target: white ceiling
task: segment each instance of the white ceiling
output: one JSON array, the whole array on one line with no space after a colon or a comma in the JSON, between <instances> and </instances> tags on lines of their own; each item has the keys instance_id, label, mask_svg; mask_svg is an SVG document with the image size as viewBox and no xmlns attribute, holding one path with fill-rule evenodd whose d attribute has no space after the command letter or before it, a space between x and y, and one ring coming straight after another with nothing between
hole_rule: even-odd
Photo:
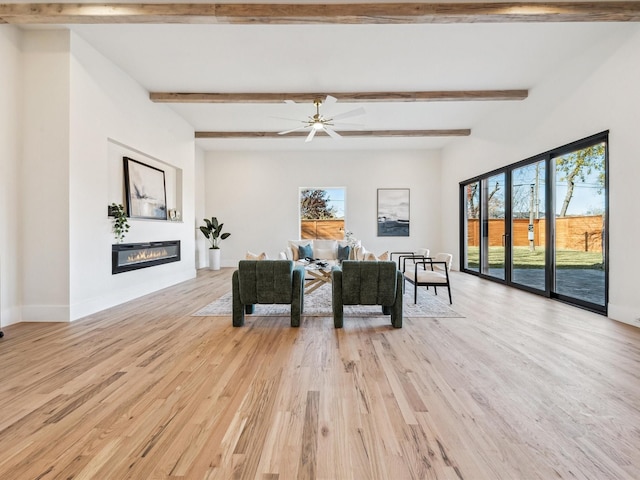
<instances>
[{"instance_id":1,"label":"white ceiling","mask_svg":"<svg viewBox=\"0 0 640 480\"><path fill-rule=\"evenodd\" d=\"M326 92L459 90L534 89L548 74L615 31L625 28L637 28L636 24L596 23L405 25L74 25L69 27L150 91L177 92L267 93L272 92ZM505 102L342 103L338 101L326 114L336 114L361 106L365 107L367 114L348 121L362 121L367 129L471 129ZM315 112L313 104L166 104L199 131L278 131L297 127L296 122L273 117L304 119ZM464 142L466 137L420 138L347 138L337 141L320 136L307 145L301 137L269 139L198 139L197 144L205 150L376 149L439 149L453 142Z\"/></svg>"}]
</instances>

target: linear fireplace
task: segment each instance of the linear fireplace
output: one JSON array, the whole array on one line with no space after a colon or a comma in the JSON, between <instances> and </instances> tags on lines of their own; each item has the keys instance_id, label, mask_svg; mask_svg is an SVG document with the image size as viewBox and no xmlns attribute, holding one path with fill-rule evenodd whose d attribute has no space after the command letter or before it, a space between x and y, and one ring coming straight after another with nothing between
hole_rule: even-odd
<instances>
[{"instance_id":1,"label":"linear fireplace","mask_svg":"<svg viewBox=\"0 0 640 480\"><path fill-rule=\"evenodd\" d=\"M112 245L112 274L116 274L138 269L145 268L162 264L167 263L180 261L180 240L174 241L165 241L142 243L120 244Z\"/></svg>"}]
</instances>

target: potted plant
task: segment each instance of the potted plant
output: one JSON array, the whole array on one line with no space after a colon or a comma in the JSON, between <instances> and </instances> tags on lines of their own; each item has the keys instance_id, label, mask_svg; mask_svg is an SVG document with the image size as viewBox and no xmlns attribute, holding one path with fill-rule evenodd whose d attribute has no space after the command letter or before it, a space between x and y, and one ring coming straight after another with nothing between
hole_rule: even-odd
<instances>
[{"instance_id":1,"label":"potted plant","mask_svg":"<svg viewBox=\"0 0 640 480\"><path fill-rule=\"evenodd\" d=\"M212 217L211 220L204 218L205 226L199 226L200 230L211 245L209 249L209 268L213 270L220 270L220 249L219 242L229 237L231 233L222 233L223 224L218 222L217 217Z\"/></svg>"},{"instance_id":2,"label":"potted plant","mask_svg":"<svg viewBox=\"0 0 640 480\"><path fill-rule=\"evenodd\" d=\"M128 221L125 210L122 204L112 203L109 207L109 212L113 217L113 232L115 236L116 242L119 244L124 238L130 227Z\"/></svg>"}]
</instances>

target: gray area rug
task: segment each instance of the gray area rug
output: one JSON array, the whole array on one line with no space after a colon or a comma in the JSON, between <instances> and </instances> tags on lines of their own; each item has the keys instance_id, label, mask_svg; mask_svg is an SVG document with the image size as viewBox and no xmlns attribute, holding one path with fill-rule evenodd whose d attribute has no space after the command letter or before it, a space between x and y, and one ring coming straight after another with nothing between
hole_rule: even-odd
<instances>
[{"instance_id":1,"label":"gray area rug","mask_svg":"<svg viewBox=\"0 0 640 480\"><path fill-rule=\"evenodd\" d=\"M446 291L439 292L438 297L433 294L433 288L428 291L424 288L418 289L418 304L413 303L413 287L407 284L403 299L403 317L429 317L452 318L464 318L449 306ZM332 316L331 285L324 285L305 297L303 316ZM229 292L203 308L192 314L192 316L231 316L232 310L232 294ZM253 316L290 316L290 305L265 305L257 304ZM381 306L361 306L345 306L344 316L382 316Z\"/></svg>"}]
</instances>

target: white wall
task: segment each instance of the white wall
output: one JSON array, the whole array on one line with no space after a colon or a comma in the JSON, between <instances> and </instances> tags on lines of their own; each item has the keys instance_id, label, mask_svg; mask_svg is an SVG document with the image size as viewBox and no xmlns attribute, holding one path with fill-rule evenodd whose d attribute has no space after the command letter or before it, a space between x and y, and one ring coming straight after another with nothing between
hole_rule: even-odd
<instances>
[{"instance_id":1,"label":"white wall","mask_svg":"<svg viewBox=\"0 0 640 480\"><path fill-rule=\"evenodd\" d=\"M205 209L205 191L206 187L205 174L205 152L197 147L195 151L196 156L195 161L195 220L192 226L195 239L196 250L195 255L195 264L196 268L204 268L208 266L208 261L207 254L208 246L204 237L199 230L198 226L204 224L203 220L206 216Z\"/></svg>"},{"instance_id":2,"label":"white wall","mask_svg":"<svg viewBox=\"0 0 640 480\"><path fill-rule=\"evenodd\" d=\"M615 35L601 39L598 45L554 72L549 72L548 80L530 92L530 96L525 102L506 106L474 128L468 141L443 151L443 204L446 208L445 217L458 218L458 182L605 130L610 130L610 256L609 317L640 326L640 298L637 294L637 273L640 269L640 257L637 253L640 236L640 224L635 217L637 202L637 181L640 177L638 129L640 125L640 54L640 25L622 25ZM458 223L444 223L443 237L444 243L458 245Z\"/></svg>"},{"instance_id":3,"label":"white wall","mask_svg":"<svg viewBox=\"0 0 640 480\"><path fill-rule=\"evenodd\" d=\"M7 25L0 25L0 63L2 70L0 77L0 327L20 321L21 317L20 312L21 279L18 250L20 245L19 238L19 175L18 168L21 149L21 104L22 94L20 86L22 82L21 67L21 34L17 28Z\"/></svg>"},{"instance_id":4,"label":"white wall","mask_svg":"<svg viewBox=\"0 0 640 480\"><path fill-rule=\"evenodd\" d=\"M23 155L20 162L21 222L22 301L22 319L30 321L61 321L69 318L69 42L69 32L57 30L35 30L23 33L24 45Z\"/></svg>"},{"instance_id":5,"label":"white wall","mask_svg":"<svg viewBox=\"0 0 640 480\"><path fill-rule=\"evenodd\" d=\"M440 160L437 153L412 151L338 152L311 152L302 150L295 152L211 152L207 154L205 169L205 213L207 217L217 216L231 236L221 243L223 266L236 266L238 260L243 258L248 250L257 253L265 251L272 258L286 247L287 240L299 238L299 217L298 196L300 187L346 187L346 225L369 251L379 254L385 251L414 250L425 245L434 251L446 248L441 242L440 207ZM377 188L410 188L410 237L377 237Z\"/></svg>"},{"instance_id":6,"label":"white wall","mask_svg":"<svg viewBox=\"0 0 640 480\"><path fill-rule=\"evenodd\" d=\"M194 130L166 106L150 103L147 91L134 82L77 35L71 33L70 93L70 183L69 187L70 209L70 318L74 319L185 280L195 276L194 239L192 227L194 220ZM181 240L181 261L115 275L111 275L111 244L115 242L111 229L113 223L107 216L107 205L113 202L124 204L122 173L122 156L128 156L164 170L167 187L167 207L180 209L183 221L177 222L129 219L131 227L124 243L172 240Z\"/></svg>"},{"instance_id":7,"label":"white wall","mask_svg":"<svg viewBox=\"0 0 640 480\"><path fill-rule=\"evenodd\" d=\"M193 129L167 107L150 102L147 92L76 35L64 29L23 31L7 26L0 26L0 60L3 70L0 80L0 155L2 198L0 209L0 282L1 320L4 325L20 321L69 321L157 290L195 276L194 193L195 146ZM108 203L124 201L122 182L115 178L110 167L114 161L120 165L123 154L165 166L168 182L168 207L181 209L182 222L129 220L132 228L125 241L181 240L182 261L117 275L111 275L112 222L107 215Z\"/></svg>"}]
</instances>

